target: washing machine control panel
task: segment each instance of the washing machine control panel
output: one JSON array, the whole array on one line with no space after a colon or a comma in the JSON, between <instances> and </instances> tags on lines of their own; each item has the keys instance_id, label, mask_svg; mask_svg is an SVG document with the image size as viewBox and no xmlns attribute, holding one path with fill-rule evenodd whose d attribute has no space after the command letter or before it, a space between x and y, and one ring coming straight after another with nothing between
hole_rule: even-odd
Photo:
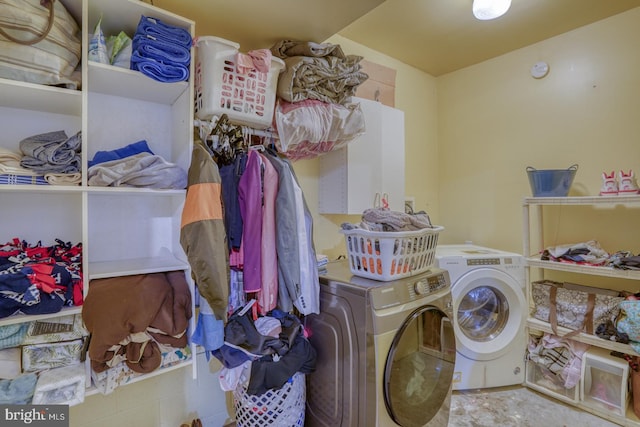
<instances>
[{"instance_id":1,"label":"washing machine control panel","mask_svg":"<svg viewBox=\"0 0 640 427\"><path fill-rule=\"evenodd\" d=\"M466 260L468 266L472 266L493 265L500 265L501 263L500 258L470 258Z\"/></svg>"},{"instance_id":2,"label":"washing machine control panel","mask_svg":"<svg viewBox=\"0 0 640 427\"><path fill-rule=\"evenodd\" d=\"M432 276L426 277L419 280L414 283L413 288L414 292L418 295L426 295L441 289L448 286L448 282L443 274L440 274Z\"/></svg>"},{"instance_id":3,"label":"washing machine control panel","mask_svg":"<svg viewBox=\"0 0 640 427\"><path fill-rule=\"evenodd\" d=\"M450 287L451 283L448 270L433 268L427 273L421 275L388 282L376 282L376 286L369 288L372 304L375 309L383 309L422 299L433 293Z\"/></svg>"}]
</instances>

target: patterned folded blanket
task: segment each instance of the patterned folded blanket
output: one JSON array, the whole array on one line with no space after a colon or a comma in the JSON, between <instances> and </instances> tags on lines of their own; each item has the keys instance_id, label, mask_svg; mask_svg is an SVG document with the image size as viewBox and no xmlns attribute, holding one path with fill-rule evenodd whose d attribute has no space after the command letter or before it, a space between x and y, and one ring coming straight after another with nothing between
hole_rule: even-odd
<instances>
[{"instance_id":1,"label":"patterned folded blanket","mask_svg":"<svg viewBox=\"0 0 640 427\"><path fill-rule=\"evenodd\" d=\"M49 185L49 183L44 176L28 175L1 174L0 174L0 185Z\"/></svg>"},{"instance_id":2,"label":"patterned folded blanket","mask_svg":"<svg viewBox=\"0 0 640 427\"><path fill-rule=\"evenodd\" d=\"M368 79L368 75L360 70L360 61L364 58L354 55L345 55L339 45L328 43L319 43L287 40L283 40L270 47L273 55L285 61L286 67L284 72L280 74L278 83L277 92L278 97L289 102L298 102L308 99L313 99L329 103L344 104L350 101L358 86Z\"/></svg>"},{"instance_id":3,"label":"patterned folded blanket","mask_svg":"<svg viewBox=\"0 0 640 427\"><path fill-rule=\"evenodd\" d=\"M360 70L360 62L362 57L351 55L343 59L335 56L319 57L296 56L285 59L286 70L280 74L277 89L277 96L289 102L298 102L308 99L314 99L329 103L346 104L355 93L358 86L368 79L368 75Z\"/></svg>"}]
</instances>

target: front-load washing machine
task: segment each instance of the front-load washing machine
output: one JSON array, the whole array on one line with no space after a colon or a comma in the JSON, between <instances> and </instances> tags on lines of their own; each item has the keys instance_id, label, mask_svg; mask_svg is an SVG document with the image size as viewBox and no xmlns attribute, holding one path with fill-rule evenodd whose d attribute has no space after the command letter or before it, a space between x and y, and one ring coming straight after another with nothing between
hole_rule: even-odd
<instances>
[{"instance_id":1,"label":"front-load washing machine","mask_svg":"<svg viewBox=\"0 0 640 427\"><path fill-rule=\"evenodd\" d=\"M412 277L386 282L372 280L353 276L346 262L329 263L326 274L320 276L320 313L305 316L304 323L310 341L317 353L316 370L307 376L307 387L305 425L309 427L420 427L425 426L442 427L448 424L451 394L451 384L455 361L455 339L451 321L452 303L448 273L435 267L431 270Z\"/></svg>"},{"instance_id":2,"label":"front-load washing machine","mask_svg":"<svg viewBox=\"0 0 640 427\"><path fill-rule=\"evenodd\" d=\"M525 379L525 356L527 341L525 330L525 325L528 308L525 295L525 284L524 257L519 254L468 244L462 245L438 245L436 249L436 263L439 268L447 270L450 274L453 303L453 327L455 332L457 353L453 381L453 390L461 390L523 384Z\"/></svg>"}]
</instances>

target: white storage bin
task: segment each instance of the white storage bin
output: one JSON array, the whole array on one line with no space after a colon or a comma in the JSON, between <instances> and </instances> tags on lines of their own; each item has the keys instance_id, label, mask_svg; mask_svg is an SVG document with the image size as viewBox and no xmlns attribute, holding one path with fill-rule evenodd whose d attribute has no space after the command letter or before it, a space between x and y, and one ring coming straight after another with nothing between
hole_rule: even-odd
<instances>
[{"instance_id":1,"label":"white storage bin","mask_svg":"<svg viewBox=\"0 0 640 427\"><path fill-rule=\"evenodd\" d=\"M265 73L252 70L245 74L238 71L236 58L239 51L239 44L231 41L212 36L204 36L196 38L196 52L194 85L195 95L195 115L202 120L208 120L215 116L227 115L230 121L236 124L243 125L258 129L264 129L271 126L274 113L278 76L284 69L284 61L272 56L270 71Z\"/></svg>"},{"instance_id":2,"label":"white storage bin","mask_svg":"<svg viewBox=\"0 0 640 427\"><path fill-rule=\"evenodd\" d=\"M544 366L530 360L528 360L526 366L526 378L527 384L533 388L538 389L549 395L553 396L561 400L574 402L578 402L579 398L580 388L579 384L571 388L566 388L560 378Z\"/></svg>"},{"instance_id":3,"label":"white storage bin","mask_svg":"<svg viewBox=\"0 0 640 427\"><path fill-rule=\"evenodd\" d=\"M583 354L582 365L582 385L581 398L584 404L597 410L614 414L620 416L625 416L630 395L628 382L629 374L629 365L626 360L611 355L609 350L598 348L592 348Z\"/></svg>"}]
</instances>

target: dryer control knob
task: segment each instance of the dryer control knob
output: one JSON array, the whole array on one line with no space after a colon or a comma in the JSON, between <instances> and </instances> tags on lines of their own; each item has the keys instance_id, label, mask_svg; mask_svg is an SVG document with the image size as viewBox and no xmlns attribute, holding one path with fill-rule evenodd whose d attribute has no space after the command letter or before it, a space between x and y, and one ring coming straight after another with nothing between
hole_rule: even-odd
<instances>
[{"instance_id":1,"label":"dryer control knob","mask_svg":"<svg viewBox=\"0 0 640 427\"><path fill-rule=\"evenodd\" d=\"M414 289L417 295L424 295L429 293L431 289L427 280L418 280L414 285Z\"/></svg>"}]
</instances>

